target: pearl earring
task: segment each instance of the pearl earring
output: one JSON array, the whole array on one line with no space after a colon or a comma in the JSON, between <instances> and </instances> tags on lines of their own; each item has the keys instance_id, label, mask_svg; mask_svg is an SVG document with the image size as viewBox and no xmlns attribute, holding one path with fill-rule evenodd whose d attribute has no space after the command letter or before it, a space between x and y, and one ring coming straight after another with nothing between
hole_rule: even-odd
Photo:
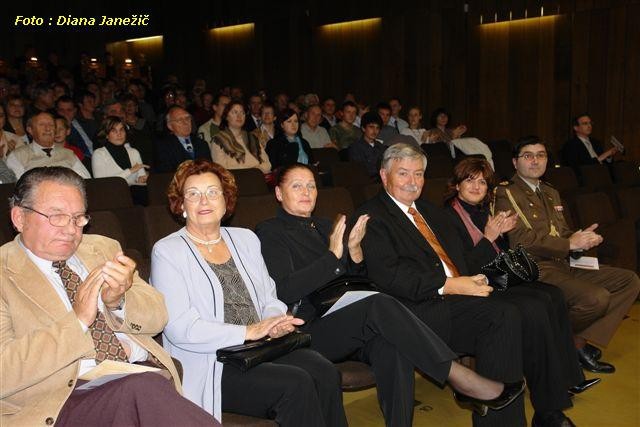
<instances>
[{"instance_id":1,"label":"pearl earring","mask_svg":"<svg viewBox=\"0 0 640 427\"><path fill-rule=\"evenodd\" d=\"M187 218L187 214L186 211L183 211L182 215L184 219L185 218L186 219Z\"/></svg>"}]
</instances>

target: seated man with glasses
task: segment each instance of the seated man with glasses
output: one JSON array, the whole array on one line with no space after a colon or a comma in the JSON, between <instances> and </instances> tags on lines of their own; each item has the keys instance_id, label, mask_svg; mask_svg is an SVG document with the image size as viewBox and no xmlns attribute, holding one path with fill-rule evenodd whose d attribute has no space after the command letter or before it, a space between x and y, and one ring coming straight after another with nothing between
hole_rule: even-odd
<instances>
[{"instance_id":1,"label":"seated man with glasses","mask_svg":"<svg viewBox=\"0 0 640 427\"><path fill-rule=\"evenodd\" d=\"M511 181L497 187L495 211L515 211L519 218L515 228L508 235L511 248L520 243L536 260L540 268L540 281L557 286L564 292L574 333L574 338L580 361L584 369L599 373L612 373L616 369L610 364L600 361L601 350L589 343L607 346L640 291L640 281L633 271L601 265L598 270L589 270L570 267L568 260L570 255L575 257L601 244L604 238L595 231L599 224L594 224L583 230L571 231L567 225L563 212L563 203L558 192L548 184L540 180L547 168L547 150L544 142L534 136L521 138L513 150L513 162L516 172Z\"/></svg>"},{"instance_id":2,"label":"seated man with glasses","mask_svg":"<svg viewBox=\"0 0 640 427\"><path fill-rule=\"evenodd\" d=\"M154 172L174 172L183 161L201 158L207 160L211 160L211 153L208 144L195 134L193 133L192 124L192 117L184 108L177 106L171 106L166 113L166 123L170 134L154 142L153 150L154 152Z\"/></svg>"},{"instance_id":3,"label":"seated man with glasses","mask_svg":"<svg viewBox=\"0 0 640 427\"><path fill-rule=\"evenodd\" d=\"M151 338L163 330L168 316L162 295L138 277L135 262L124 255L117 241L96 235L83 235L83 228L88 222L84 180L70 169L61 167L42 167L29 170L18 181L10 201L12 223L19 233L15 239L0 248L0 364L2 368L0 425L218 425L211 416L179 394L181 383L171 357ZM158 368L155 372L129 374L83 390L85 374L106 360L122 363L116 372L133 369L127 364L142 364Z\"/></svg>"}]
</instances>

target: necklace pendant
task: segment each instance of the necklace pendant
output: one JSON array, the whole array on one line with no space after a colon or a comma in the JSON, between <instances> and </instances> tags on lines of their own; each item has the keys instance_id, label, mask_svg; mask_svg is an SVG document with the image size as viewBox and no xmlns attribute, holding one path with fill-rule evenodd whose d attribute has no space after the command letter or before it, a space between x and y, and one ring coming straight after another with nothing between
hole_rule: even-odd
<instances>
[{"instance_id":1,"label":"necklace pendant","mask_svg":"<svg viewBox=\"0 0 640 427\"><path fill-rule=\"evenodd\" d=\"M206 245L208 252L208 253L212 253L212 247L210 245Z\"/></svg>"}]
</instances>

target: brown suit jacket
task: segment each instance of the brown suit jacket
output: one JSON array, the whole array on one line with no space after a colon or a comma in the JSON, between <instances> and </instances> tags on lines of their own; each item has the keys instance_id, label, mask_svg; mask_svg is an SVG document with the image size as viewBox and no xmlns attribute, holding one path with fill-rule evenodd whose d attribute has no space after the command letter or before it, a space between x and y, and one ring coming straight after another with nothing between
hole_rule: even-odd
<instances>
[{"instance_id":1,"label":"brown suit jacket","mask_svg":"<svg viewBox=\"0 0 640 427\"><path fill-rule=\"evenodd\" d=\"M28 257L18 242L19 236L15 240L0 247L0 365L3 369L0 384L0 425L46 425L48 417L55 420L63 405L73 390L77 379L81 359L95 357L94 345L89 332L84 333L74 311L68 311L53 287ZM115 331L124 333L158 359L171 373L177 390L181 390L179 378L171 358L151 337L162 331L167 321L168 316L162 295L140 278L136 271L132 286L126 293L125 319L120 320L107 311L105 317L110 327ZM120 248L117 241L96 235L84 235L76 254L89 272L113 257Z\"/></svg>"},{"instance_id":2,"label":"brown suit jacket","mask_svg":"<svg viewBox=\"0 0 640 427\"><path fill-rule=\"evenodd\" d=\"M562 202L559 193L548 184L541 182L540 187L544 199L544 203L533 190L516 174L509 185L499 185L496 191L495 211L505 211L510 210L514 213L514 207L507 194L509 192L531 227L530 229L520 217L515 228L508 234L510 246L514 247L519 243L539 261L545 261L566 262L565 258L569 255L569 237L573 233L568 227L563 214ZM558 233L551 234L552 228Z\"/></svg>"}]
</instances>

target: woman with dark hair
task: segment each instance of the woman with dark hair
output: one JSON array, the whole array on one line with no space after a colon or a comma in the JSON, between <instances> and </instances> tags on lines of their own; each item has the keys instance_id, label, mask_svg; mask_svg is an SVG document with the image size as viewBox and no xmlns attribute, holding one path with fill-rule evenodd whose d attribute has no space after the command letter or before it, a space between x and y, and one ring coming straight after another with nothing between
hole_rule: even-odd
<instances>
[{"instance_id":1,"label":"woman with dark hair","mask_svg":"<svg viewBox=\"0 0 640 427\"><path fill-rule=\"evenodd\" d=\"M500 383L482 377L454 361L457 357L437 335L406 308L402 303L383 293L376 293L321 317L310 302L309 295L336 279L349 275L366 273L360 243L366 232L367 215L360 216L351 230L346 232L346 216L340 215L333 226L331 220L312 216L318 194L314 174L307 165L293 164L280 169L274 194L281 204L276 217L257 225L256 232L262 244L262 253L270 274L274 278L279 296L305 323L301 330L312 334L311 347L334 362L355 358L372 366L377 382L378 397L387 426L412 426L415 367L440 384L448 381L454 389L473 396L479 410L484 404L494 408L507 406L524 386L522 382L504 386ZM495 400L481 403L475 399Z\"/></svg>"},{"instance_id":2,"label":"woman with dark hair","mask_svg":"<svg viewBox=\"0 0 640 427\"><path fill-rule=\"evenodd\" d=\"M524 370L531 393L532 402L535 412L533 426L544 425L548 419L563 420L562 410L572 406L566 392L579 393L597 383L599 379L586 380L579 364L573 340L566 304L561 290L553 286L538 282L524 283L501 292L495 290L489 298L503 298L518 307L522 317ZM510 247L502 235L515 227L517 214L509 212L491 212L490 205L492 190L495 185L493 169L485 159L470 157L462 160L456 165L445 196L447 210L464 244L470 271L480 271L483 266L489 263L501 252Z\"/></svg>"},{"instance_id":3,"label":"woman with dark hair","mask_svg":"<svg viewBox=\"0 0 640 427\"><path fill-rule=\"evenodd\" d=\"M312 150L309 144L301 135L299 131L299 116L293 109L287 108L278 114L276 125L276 137L268 142L266 147L266 151L269 156L273 170L286 166L297 163L308 165L313 163L313 157Z\"/></svg>"},{"instance_id":4,"label":"woman with dark hair","mask_svg":"<svg viewBox=\"0 0 640 427\"><path fill-rule=\"evenodd\" d=\"M9 153L15 149L25 145L25 142L19 137L15 134L10 131L6 130L5 126L6 120L6 111L4 106L0 103L0 158L5 158Z\"/></svg>"},{"instance_id":5,"label":"woman with dark hair","mask_svg":"<svg viewBox=\"0 0 640 427\"><path fill-rule=\"evenodd\" d=\"M220 125L220 132L215 135L211 144L213 160L228 169L243 169L258 168L265 174L270 173L272 166L267 155L260 145L259 141L252 135L247 133L243 128L246 115L242 102L238 101L231 101L224 109Z\"/></svg>"},{"instance_id":6,"label":"woman with dark hair","mask_svg":"<svg viewBox=\"0 0 640 427\"><path fill-rule=\"evenodd\" d=\"M208 160L185 161L178 168L168 188L170 211L186 223L185 227L157 242L152 251L151 283L165 296L169 319L163 332L164 346L171 356L180 360L184 369L183 387L184 395L223 422L222 411L274 419L280 426L346 426L338 371L333 364L311 349L297 349L270 362L264 362L245 372L230 364L224 365L215 358L218 349L268 337L275 338L287 335L304 321L287 314L287 306L277 298L274 283L268 273L260 252L260 243L253 232L239 228L222 227L220 223L234 213L238 190L233 175L221 166Z\"/></svg>"},{"instance_id":7,"label":"woman with dark hair","mask_svg":"<svg viewBox=\"0 0 640 427\"><path fill-rule=\"evenodd\" d=\"M3 129L16 135L23 140L25 144L30 142L26 129L26 117L25 113L26 111L24 98L19 95L9 95L6 100L5 108L6 118Z\"/></svg>"},{"instance_id":8,"label":"woman with dark hair","mask_svg":"<svg viewBox=\"0 0 640 427\"><path fill-rule=\"evenodd\" d=\"M91 159L93 174L95 178L117 176L125 179L130 186L135 185L145 185L148 177L146 170L150 167L142 163L140 153L136 149L125 145L127 137L126 124L123 119L113 116L109 116L104 119L100 130L98 134L100 138L105 138L106 142L104 146L95 150Z\"/></svg>"}]
</instances>

